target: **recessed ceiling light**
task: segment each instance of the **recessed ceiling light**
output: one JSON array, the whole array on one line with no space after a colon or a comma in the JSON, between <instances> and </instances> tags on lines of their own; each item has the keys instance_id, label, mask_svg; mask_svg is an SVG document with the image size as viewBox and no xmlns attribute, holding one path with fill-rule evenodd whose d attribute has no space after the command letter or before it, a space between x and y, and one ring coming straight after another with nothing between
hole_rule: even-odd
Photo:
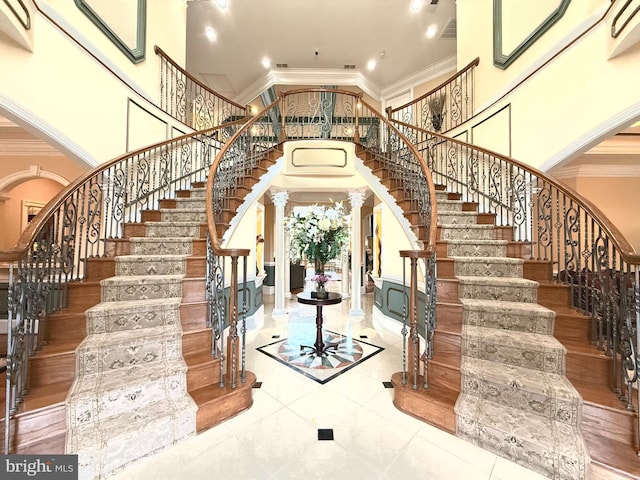
<instances>
[{"instance_id":1,"label":"recessed ceiling light","mask_svg":"<svg viewBox=\"0 0 640 480\"><path fill-rule=\"evenodd\" d=\"M205 35L209 41L215 41L217 38L217 34L215 30L212 27L208 26L207 26L205 30Z\"/></svg>"},{"instance_id":2,"label":"recessed ceiling light","mask_svg":"<svg viewBox=\"0 0 640 480\"><path fill-rule=\"evenodd\" d=\"M436 35L437 31L437 25L433 24L427 28L426 35L427 38L432 38Z\"/></svg>"},{"instance_id":3,"label":"recessed ceiling light","mask_svg":"<svg viewBox=\"0 0 640 480\"><path fill-rule=\"evenodd\" d=\"M418 12L421 9L422 5L422 0L412 0L410 4L410 10L414 12Z\"/></svg>"},{"instance_id":4,"label":"recessed ceiling light","mask_svg":"<svg viewBox=\"0 0 640 480\"><path fill-rule=\"evenodd\" d=\"M374 70L376 66L376 62L377 63L375 59L372 59L368 61L367 65L367 69L370 71Z\"/></svg>"},{"instance_id":5,"label":"recessed ceiling light","mask_svg":"<svg viewBox=\"0 0 640 480\"><path fill-rule=\"evenodd\" d=\"M215 2L220 8L224 9L226 8L228 4L227 0L215 0Z\"/></svg>"},{"instance_id":6,"label":"recessed ceiling light","mask_svg":"<svg viewBox=\"0 0 640 480\"><path fill-rule=\"evenodd\" d=\"M264 57L261 62L264 68L270 68L271 66L271 62L269 58L268 57Z\"/></svg>"}]
</instances>

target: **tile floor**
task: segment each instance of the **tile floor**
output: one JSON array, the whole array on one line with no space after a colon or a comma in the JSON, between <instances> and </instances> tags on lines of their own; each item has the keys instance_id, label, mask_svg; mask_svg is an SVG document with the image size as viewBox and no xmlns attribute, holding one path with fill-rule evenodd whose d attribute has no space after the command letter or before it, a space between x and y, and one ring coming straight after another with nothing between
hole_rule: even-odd
<instances>
[{"instance_id":1,"label":"tile floor","mask_svg":"<svg viewBox=\"0 0 640 480\"><path fill-rule=\"evenodd\" d=\"M320 479L343 480L377 479L386 480L438 479L493 480L539 480L546 478L400 412L392 404L393 390L382 385L395 372L401 370L401 337L387 331L379 331L372 325L371 308L373 297L370 293L363 297L364 318L348 318L349 302L325 308L325 326L333 331L346 332L350 329L354 337L367 334L367 341L386 349L323 385L256 350L272 340L273 335L290 336L289 316L271 317L273 297L266 297L264 327L247 333L247 369L255 373L262 386L253 390L254 404L249 410L205 432L151 457L143 459L111 478L115 480L173 480L180 479L265 480ZM593 468L589 480L613 480L618 478L601 469ZM318 429L333 429L334 440L318 440ZM301 313L294 296L287 304L291 312Z\"/></svg>"}]
</instances>

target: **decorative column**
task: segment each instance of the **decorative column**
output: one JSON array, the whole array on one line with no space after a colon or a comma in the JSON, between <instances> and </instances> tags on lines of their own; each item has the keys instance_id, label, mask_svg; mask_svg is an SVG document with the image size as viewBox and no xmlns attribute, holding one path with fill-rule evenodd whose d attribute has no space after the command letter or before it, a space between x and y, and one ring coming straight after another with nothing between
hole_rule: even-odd
<instances>
[{"instance_id":1,"label":"decorative column","mask_svg":"<svg viewBox=\"0 0 640 480\"><path fill-rule=\"evenodd\" d=\"M284 252L285 263L284 270L285 277L284 292L284 296L287 300L292 298L290 290L291 289L290 284L290 251L289 244L290 240L288 236L285 231L284 242L285 247Z\"/></svg>"},{"instance_id":2,"label":"decorative column","mask_svg":"<svg viewBox=\"0 0 640 480\"><path fill-rule=\"evenodd\" d=\"M364 316L364 312L361 308L361 262L362 253L361 222L361 208L364 202L365 193L358 191L349 192L349 196L351 204L351 271L351 308L349 312L349 316Z\"/></svg>"},{"instance_id":3,"label":"decorative column","mask_svg":"<svg viewBox=\"0 0 640 480\"><path fill-rule=\"evenodd\" d=\"M285 307L285 267L288 266L288 259L284 257L286 252L285 245L284 212L288 197L288 192L284 191L280 191L272 194L272 198L275 208L275 244L276 248L275 261L275 303L272 315L284 315L288 312Z\"/></svg>"},{"instance_id":4,"label":"decorative column","mask_svg":"<svg viewBox=\"0 0 640 480\"><path fill-rule=\"evenodd\" d=\"M344 299L350 298L349 277L348 247L348 243L343 249L341 256L342 272L341 277L341 294Z\"/></svg>"}]
</instances>

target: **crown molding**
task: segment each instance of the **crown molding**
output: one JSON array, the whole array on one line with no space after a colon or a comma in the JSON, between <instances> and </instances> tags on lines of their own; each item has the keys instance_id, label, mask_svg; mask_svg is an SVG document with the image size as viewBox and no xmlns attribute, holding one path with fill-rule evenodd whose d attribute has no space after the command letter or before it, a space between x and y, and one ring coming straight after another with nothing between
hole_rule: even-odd
<instances>
[{"instance_id":1,"label":"crown molding","mask_svg":"<svg viewBox=\"0 0 640 480\"><path fill-rule=\"evenodd\" d=\"M397 94L405 92L411 88L426 82L457 70L457 56L454 54L438 62L424 68L398 80L392 84L382 88L380 96L383 99L391 98Z\"/></svg>"},{"instance_id":2,"label":"crown molding","mask_svg":"<svg viewBox=\"0 0 640 480\"><path fill-rule=\"evenodd\" d=\"M582 165L563 167L553 169L550 173L556 178L561 179L581 177L640 177L640 165L609 165L601 164L599 165Z\"/></svg>"},{"instance_id":3,"label":"crown molding","mask_svg":"<svg viewBox=\"0 0 640 480\"><path fill-rule=\"evenodd\" d=\"M357 86L374 99L380 99L380 89L373 83L368 80L361 72L336 69L304 69L279 69L271 70L263 77L257 80L237 96L235 101L241 104L245 104L253 100L270 87L276 85L318 85Z\"/></svg>"},{"instance_id":4,"label":"crown molding","mask_svg":"<svg viewBox=\"0 0 640 480\"><path fill-rule=\"evenodd\" d=\"M423 83L456 70L457 66L456 55L451 56L400 79L382 89L370 80L358 70L328 69L272 69L264 76L254 82L236 97L235 102L242 104L249 103L270 87L276 85L319 85L355 86L378 102L385 98L392 97L397 91L405 91L409 88Z\"/></svg>"}]
</instances>

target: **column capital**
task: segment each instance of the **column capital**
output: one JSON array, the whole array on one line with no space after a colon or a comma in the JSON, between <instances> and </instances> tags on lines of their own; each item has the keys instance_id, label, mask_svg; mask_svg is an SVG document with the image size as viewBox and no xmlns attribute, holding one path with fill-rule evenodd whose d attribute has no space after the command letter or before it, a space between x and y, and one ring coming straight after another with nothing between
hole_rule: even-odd
<instances>
[{"instance_id":1,"label":"column capital","mask_svg":"<svg viewBox=\"0 0 640 480\"><path fill-rule=\"evenodd\" d=\"M352 208L353 207L358 207L356 208L362 207L364 203L365 193L360 191L351 191L348 193Z\"/></svg>"},{"instance_id":2,"label":"column capital","mask_svg":"<svg viewBox=\"0 0 640 480\"><path fill-rule=\"evenodd\" d=\"M273 202L276 207L285 207L287 203L288 199L288 192L286 191L279 191L271 194L271 197Z\"/></svg>"}]
</instances>

